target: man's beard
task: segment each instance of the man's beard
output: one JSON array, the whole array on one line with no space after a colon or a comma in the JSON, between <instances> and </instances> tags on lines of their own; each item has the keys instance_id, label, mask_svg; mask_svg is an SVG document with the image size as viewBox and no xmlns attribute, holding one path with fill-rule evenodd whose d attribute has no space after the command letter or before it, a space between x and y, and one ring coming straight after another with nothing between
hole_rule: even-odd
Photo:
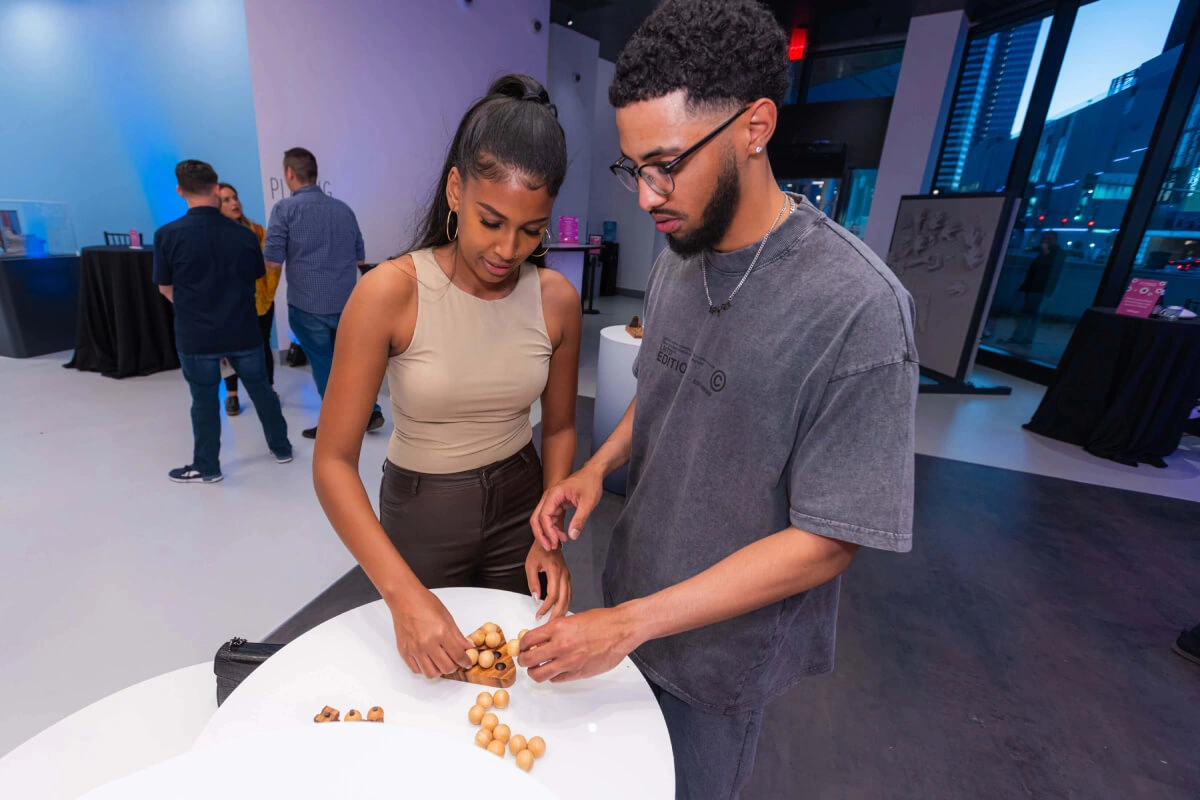
<instances>
[{"instance_id":1,"label":"man's beard","mask_svg":"<svg viewBox=\"0 0 1200 800\"><path fill-rule=\"evenodd\" d=\"M681 236L667 234L667 241L671 250L678 255L686 258L714 248L727 234L739 205L740 195L740 183L736 160L730 150L722 160L721 168L713 194L704 209L699 226L694 232Z\"/></svg>"}]
</instances>

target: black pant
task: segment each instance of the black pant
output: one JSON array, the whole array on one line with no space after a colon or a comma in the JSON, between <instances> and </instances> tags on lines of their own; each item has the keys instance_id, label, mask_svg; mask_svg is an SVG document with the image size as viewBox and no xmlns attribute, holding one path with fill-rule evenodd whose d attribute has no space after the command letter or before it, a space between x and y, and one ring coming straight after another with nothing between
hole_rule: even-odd
<instances>
[{"instance_id":1,"label":"black pant","mask_svg":"<svg viewBox=\"0 0 1200 800\"><path fill-rule=\"evenodd\" d=\"M274 320L275 306L273 302L267 312L258 317L259 328L263 344L268 382L272 387L274 383L275 355L270 344L270 335ZM238 379L236 375L232 375L225 379L227 391L236 393L238 386Z\"/></svg>"},{"instance_id":2,"label":"black pant","mask_svg":"<svg viewBox=\"0 0 1200 800\"><path fill-rule=\"evenodd\" d=\"M529 520L542 495L542 465L532 442L512 457L480 469L445 475L420 474L385 461L380 492L380 522L395 547L426 588L469 586L500 589L525 594L531 593L525 573L525 562L534 540Z\"/></svg>"}]
</instances>

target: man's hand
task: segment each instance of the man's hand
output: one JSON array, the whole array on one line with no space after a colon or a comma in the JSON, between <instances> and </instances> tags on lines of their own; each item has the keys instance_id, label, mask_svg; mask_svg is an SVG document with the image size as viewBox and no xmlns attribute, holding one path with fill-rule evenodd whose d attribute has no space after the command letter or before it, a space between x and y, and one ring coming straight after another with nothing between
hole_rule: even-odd
<instances>
[{"instance_id":1,"label":"man's hand","mask_svg":"<svg viewBox=\"0 0 1200 800\"><path fill-rule=\"evenodd\" d=\"M529 668L528 675L537 682L562 682L592 677L613 669L640 644L634 625L621 607L591 610L573 616L554 619L545 625L529 631L523 638L518 663Z\"/></svg>"},{"instance_id":2,"label":"man's hand","mask_svg":"<svg viewBox=\"0 0 1200 800\"><path fill-rule=\"evenodd\" d=\"M585 467L547 490L531 518L531 524L536 540L547 550L556 550L563 541L578 539L590 515L598 504L603 494L603 475ZM567 507L574 507L575 511L571 524L569 536L563 529Z\"/></svg>"},{"instance_id":3,"label":"man's hand","mask_svg":"<svg viewBox=\"0 0 1200 800\"><path fill-rule=\"evenodd\" d=\"M527 557L526 564L526 573L531 595L543 602L536 615L538 619L551 611L551 619L563 616L568 612L572 596L571 577L561 550L548 551L535 541ZM540 590L539 573L545 573L547 580L546 596L542 598L538 597Z\"/></svg>"}]
</instances>

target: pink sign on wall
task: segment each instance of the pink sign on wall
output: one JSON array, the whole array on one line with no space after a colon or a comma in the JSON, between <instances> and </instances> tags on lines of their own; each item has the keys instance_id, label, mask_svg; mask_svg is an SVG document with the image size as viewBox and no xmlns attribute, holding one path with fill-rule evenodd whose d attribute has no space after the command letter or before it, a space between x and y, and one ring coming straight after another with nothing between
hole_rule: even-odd
<instances>
[{"instance_id":1,"label":"pink sign on wall","mask_svg":"<svg viewBox=\"0 0 1200 800\"><path fill-rule=\"evenodd\" d=\"M1133 278L1126 292L1117 309L1118 314L1148 318L1163 296L1167 282L1160 280Z\"/></svg>"}]
</instances>

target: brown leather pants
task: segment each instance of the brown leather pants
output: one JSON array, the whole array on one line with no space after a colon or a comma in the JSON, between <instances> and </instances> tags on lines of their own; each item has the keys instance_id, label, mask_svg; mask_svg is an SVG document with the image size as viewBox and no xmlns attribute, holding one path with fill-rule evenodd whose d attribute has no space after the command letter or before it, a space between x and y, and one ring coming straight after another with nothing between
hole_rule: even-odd
<instances>
[{"instance_id":1,"label":"brown leather pants","mask_svg":"<svg viewBox=\"0 0 1200 800\"><path fill-rule=\"evenodd\" d=\"M529 588L524 565L534 540L529 520L542 495L542 465L532 442L512 457L476 470L444 475L417 474L385 460L380 492L380 522L398 551L426 588L469 586L500 589L529 595Z\"/></svg>"}]
</instances>

